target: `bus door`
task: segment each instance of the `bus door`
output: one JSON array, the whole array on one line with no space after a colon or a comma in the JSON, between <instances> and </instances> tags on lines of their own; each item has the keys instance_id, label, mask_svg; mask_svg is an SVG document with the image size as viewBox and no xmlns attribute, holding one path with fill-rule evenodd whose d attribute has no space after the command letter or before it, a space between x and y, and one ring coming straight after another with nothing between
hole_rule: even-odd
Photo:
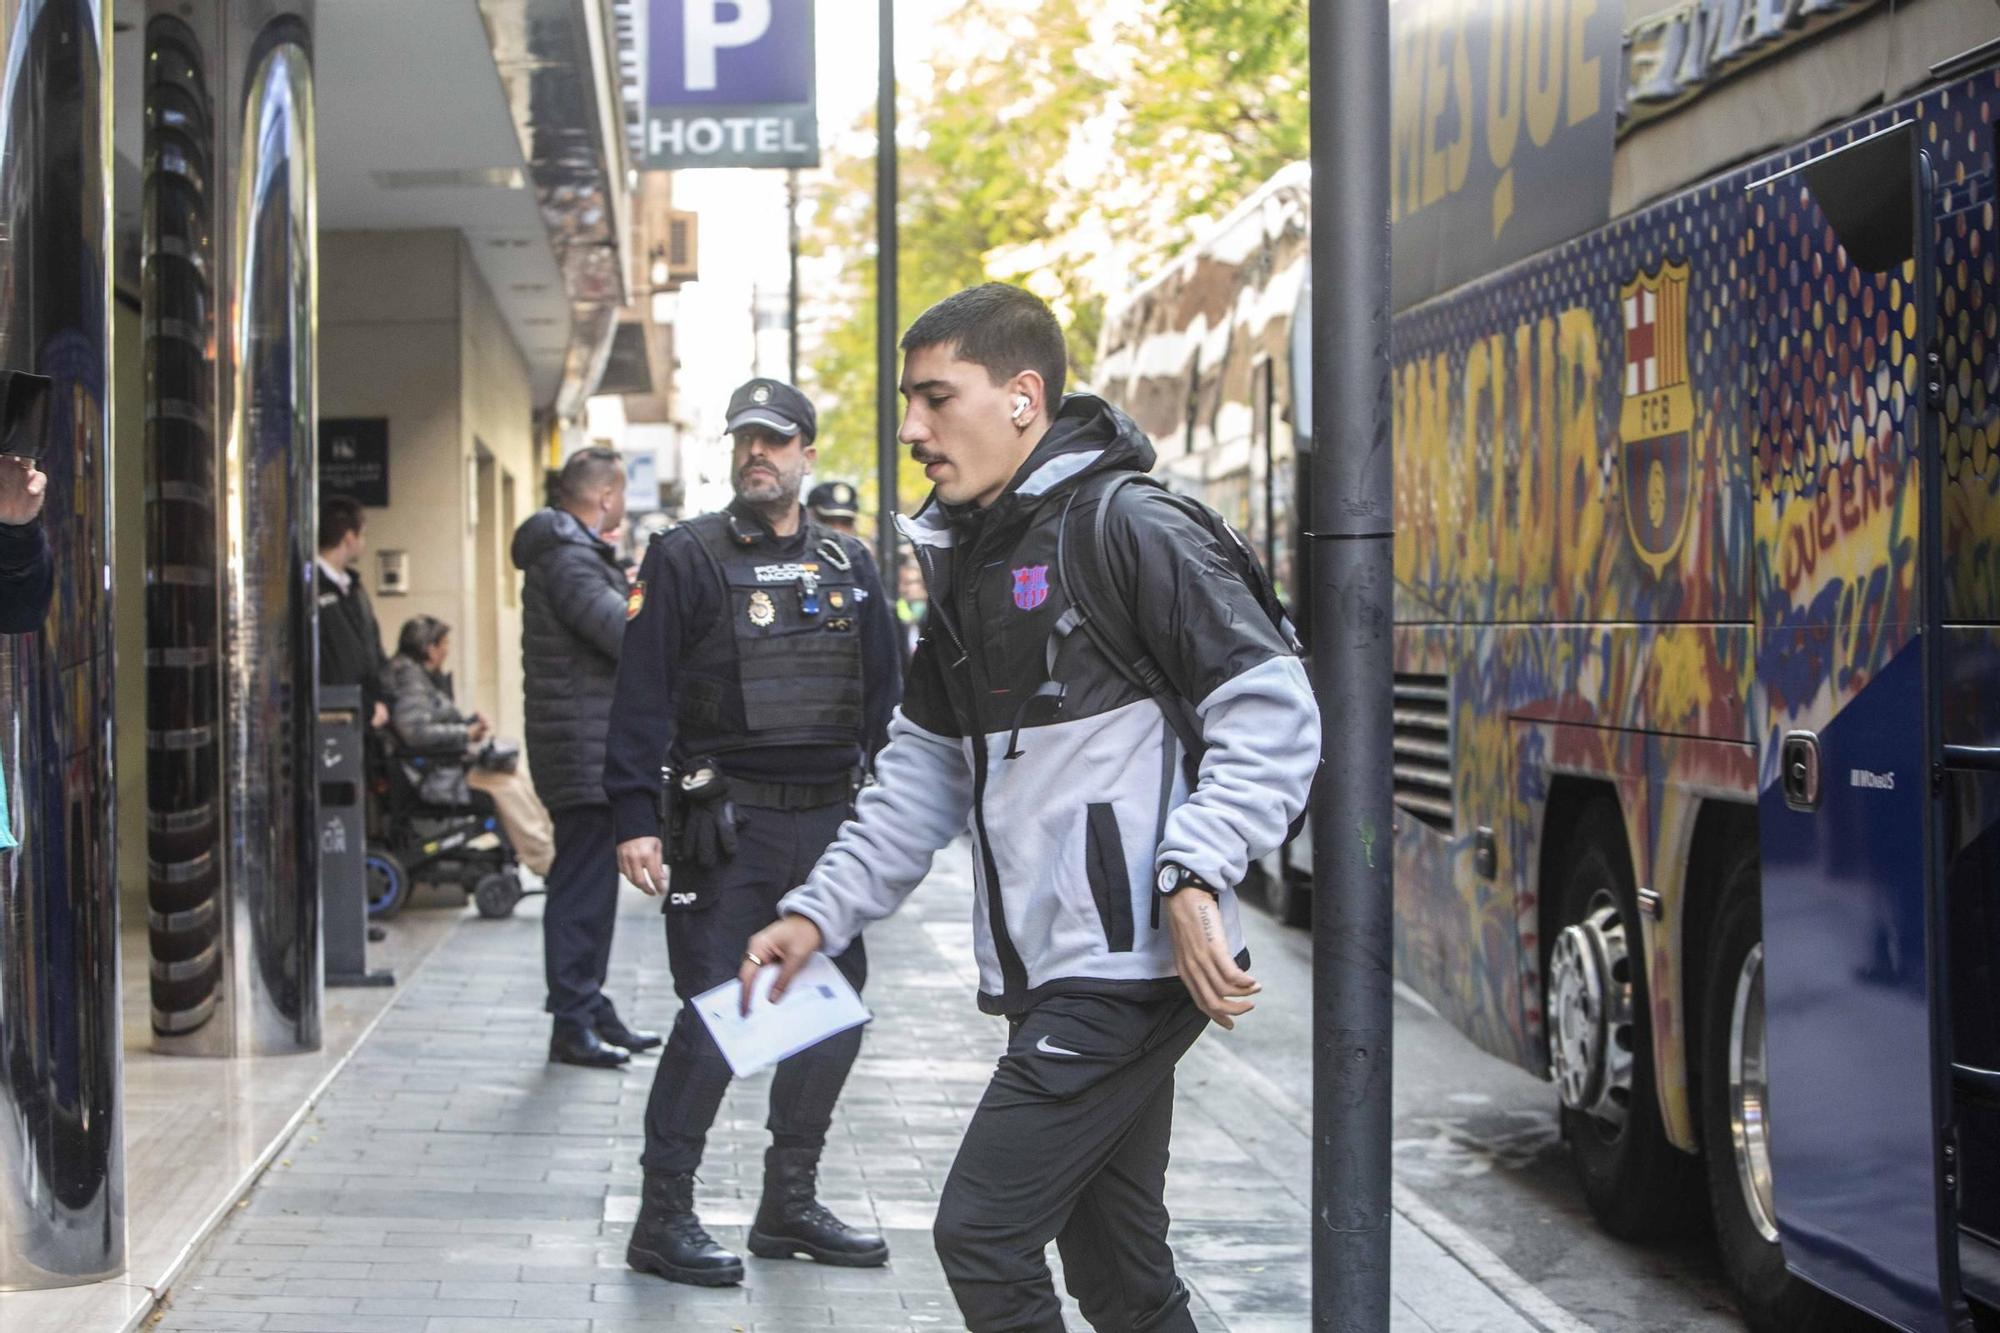
<instances>
[{"instance_id":1,"label":"bus door","mask_svg":"<svg viewBox=\"0 0 2000 1333\"><path fill-rule=\"evenodd\" d=\"M1915 124L1904 122L1750 186L1744 204L1749 235L1741 257L1751 343L1746 352L1757 615L1753 722L1758 735L1762 918L1763 1057L1731 1066L1747 1083L1763 1075L1767 1097L1736 1100L1763 1113L1738 1114L1740 1170L1761 1189L1790 1269L1820 1287L1909 1331L1969 1328L1957 1272L1944 974L1940 774L1937 432L1926 389L1933 314L1933 188Z\"/></svg>"}]
</instances>

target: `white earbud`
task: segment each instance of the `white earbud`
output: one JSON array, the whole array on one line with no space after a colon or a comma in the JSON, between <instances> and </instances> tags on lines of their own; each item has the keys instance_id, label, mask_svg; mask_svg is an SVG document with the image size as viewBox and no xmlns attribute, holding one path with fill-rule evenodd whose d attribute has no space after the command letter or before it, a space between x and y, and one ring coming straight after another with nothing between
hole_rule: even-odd
<instances>
[{"instance_id":1,"label":"white earbud","mask_svg":"<svg viewBox=\"0 0 2000 1333\"><path fill-rule=\"evenodd\" d=\"M1016 395L1013 401L1014 407L1012 418L1016 424L1020 423L1027 414L1031 405L1031 401L1027 395Z\"/></svg>"}]
</instances>

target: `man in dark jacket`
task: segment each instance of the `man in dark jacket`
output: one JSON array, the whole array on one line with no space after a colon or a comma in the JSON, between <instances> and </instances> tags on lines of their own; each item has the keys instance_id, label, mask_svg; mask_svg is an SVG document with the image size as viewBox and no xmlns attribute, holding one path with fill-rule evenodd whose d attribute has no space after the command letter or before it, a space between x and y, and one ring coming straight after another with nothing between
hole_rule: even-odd
<instances>
[{"instance_id":1,"label":"man in dark jacket","mask_svg":"<svg viewBox=\"0 0 2000 1333\"><path fill-rule=\"evenodd\" d=\"M320 630L320 678L322 685L359 685L372 726L381 727L389 721L382 676L388 665L372 604L357 571L365 547L363 506L348 496L330 496L321 502L319 518L315 575L318 594Z\"/></svg>"},{"instance_id":2,"label":"man in dark jacket","mask_svg":"<svg viewBox=\"0 0 2000 1333\"><path fill-rule=\"evenodd\" d=\"M48 612L53 590L53 571L49 547L39 522L48 478L28 459L0 456L0 634L30 633L39 628Z\"/></svg>"},{"instance_id":3,"label":"man in dark jacket","mask_svg":"<svg viewBox=\"0 0 2000 1333\"><path fill-rule=\"evenodd\" d=\"M512 539L512 560L524 572L523 637L526 744L535 787L554 822L556 858L548 876L543 928L548 1011L553 1017L550 1060L598 1068L618 1068L634 1052L660 1045L658 1034L633 1031L623 1024L604 990L617 907L618 877L611 807L603 785L604 760L630 587L613 549L601 536L624 520L626 476L617 452L589 447L571 456L558 475L553 505L526 519Z\"/></svg>"},{"instance_id":4,"label":"man in dark jacket","mask_svg":"<svg viewBox=\"0 0 2000 1333\"><path fill-rule=\"evenodd\" d=\"M1032 294L996 284L960 293L924 314L903 338L906 417L900 433L936 489L930 503L902 528L926 570L930 608L899 710L854 818L744 953L744 994L765 964L781 965L773 999L815 949L838 955L865 925L892 912L928 871L934 852L968 826L974 839L979 1007L1009 1018L1009 1041L943 1190L933 1234L946 1276L972 1333L1059 1333L1064 1325L1043 1252L1057 1243L1070 1289L1095 1329L1193 1333L1187 1294L1174 1269L1164 1197L1176 1064L1210 1019L1230 1028L1254 995L1234 891L1251 861L1277 847L1304 804L1319 751L1318 713L1302 666L1211 531L1157 488L1129 487L1098 517L1107 480L1152 466L1153 447L1128 417L1088 394L1060 398L1066 368L1062 330ZM1127 605L1148 656L1197 718L1204 754L1192 781L1164 708L1073 629L1075 601L1056 576L1058 540L1073 497L1077 524L1104 524L1107 567L1089 571L1095 603Z\"/></svg>"}]
</instances>

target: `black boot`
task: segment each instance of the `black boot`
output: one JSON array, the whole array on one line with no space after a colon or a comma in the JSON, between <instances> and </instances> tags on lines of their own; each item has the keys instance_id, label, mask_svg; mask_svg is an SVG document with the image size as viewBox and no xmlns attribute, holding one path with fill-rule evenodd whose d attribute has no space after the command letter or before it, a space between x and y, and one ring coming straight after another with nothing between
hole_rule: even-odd
<instances>
[{"instance_id":1,"label":"black boot","mask_svg":"<svg viewBox=\"0 0 2000 1333\"><path fill-rule=\"evenodd\" d=\"M552 1031L549 1050L549 1061L593 1068L619 1068L630 1059L626 1052L602 1042L592 1029L559 1022Z\"/></svg>"},{"instance_id":2,"label":"black boot","mask_svg":"<svg viewBox=\"0 0 2000 1333\"><path fill-rule=\"evenodd\" d=\"M749 1235L749 1250L761 1258L791 1258L801 1254L826 1264L848 1267L871 1267L885 1265L889 1251L884 1237L850 1228L816 1200L816 1177L819 1149L774 1147L767 1149L761 1202Z\"/></svg>"},{"instance_id":3,"label":"black boot","mask_svg":"<svg viewBox=\"0 0 2000 1333\"><path fill-rule=\"evenodd\" d=\"M706 1287L716 1287L740 1284L744 1274L742 1259L719 1246L703 1227L693 1208L693 1174L650 1171L645 1171L641 1207L628 1245L627 1262L631 1269L657 1274L671 1281Z\"/></svg>"},{"instance_id":4,"label":"black boot","mask_svg":"<svg viewBox=\"0 0 2000 1333\"><path fill-rule=\"evenodd\" d=\"M635 1054L658 1047L663 1043L663 1036L654 1032L629 1029L613 1008L606 1006L595 1018L593 1026L596 1034L604 1042Z\"/></svg>"}]
</instances>

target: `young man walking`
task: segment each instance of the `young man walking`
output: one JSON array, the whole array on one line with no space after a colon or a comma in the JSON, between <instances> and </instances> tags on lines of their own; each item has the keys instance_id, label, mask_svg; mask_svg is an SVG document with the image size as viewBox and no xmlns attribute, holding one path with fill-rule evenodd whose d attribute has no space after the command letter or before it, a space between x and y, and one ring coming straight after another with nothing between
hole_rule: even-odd
<instances>
[{"instance_id":1,"label":"young man walking","mask_svg":"<svg viewBox=\"0 0 2000 1333\"><path fill-rule=\"evenodd\" d=\"M1319 749L1318 715L1303 668L1216 537L1161 490L1125 486L1106 514L1107 567L1057 552L1061 530L1092 532L1101 485L1116 473L1150 469L1154 449L1129 419L1093 396L1061 397L1067 362L1060 327L1038 298L992 283L951 297L925 313L904 336L905 441L935 487L930 503L904 526L929 582L930 614L872 788L804 884L779 901L779 920L749 940L740 972L746 990L762 966L781 965L777 992L815 949L837 956L864 925L893 911L928 871L935 851L968 826L974 839L980 1008L1008 1017L1011 1037L943 1190L934 1241L971 1333L1060 1333L1063 1324L1044 1255L1051 1239L1060 1247L1070 1290L1097 1330L1193 1330L1186 1291L1174 1272L1163 1202L1176 1063L1211 1018L1229 1028L1254 996L1234 892L1251 860L1277 846L1306 800ZM1204 754L1191 785L1173 726L1152 694L1127 680L1077 628L1057 571L1093 578L1089 603L1125 607L1149 657L1198 720Z\"/></svg>"}]
</instances>

